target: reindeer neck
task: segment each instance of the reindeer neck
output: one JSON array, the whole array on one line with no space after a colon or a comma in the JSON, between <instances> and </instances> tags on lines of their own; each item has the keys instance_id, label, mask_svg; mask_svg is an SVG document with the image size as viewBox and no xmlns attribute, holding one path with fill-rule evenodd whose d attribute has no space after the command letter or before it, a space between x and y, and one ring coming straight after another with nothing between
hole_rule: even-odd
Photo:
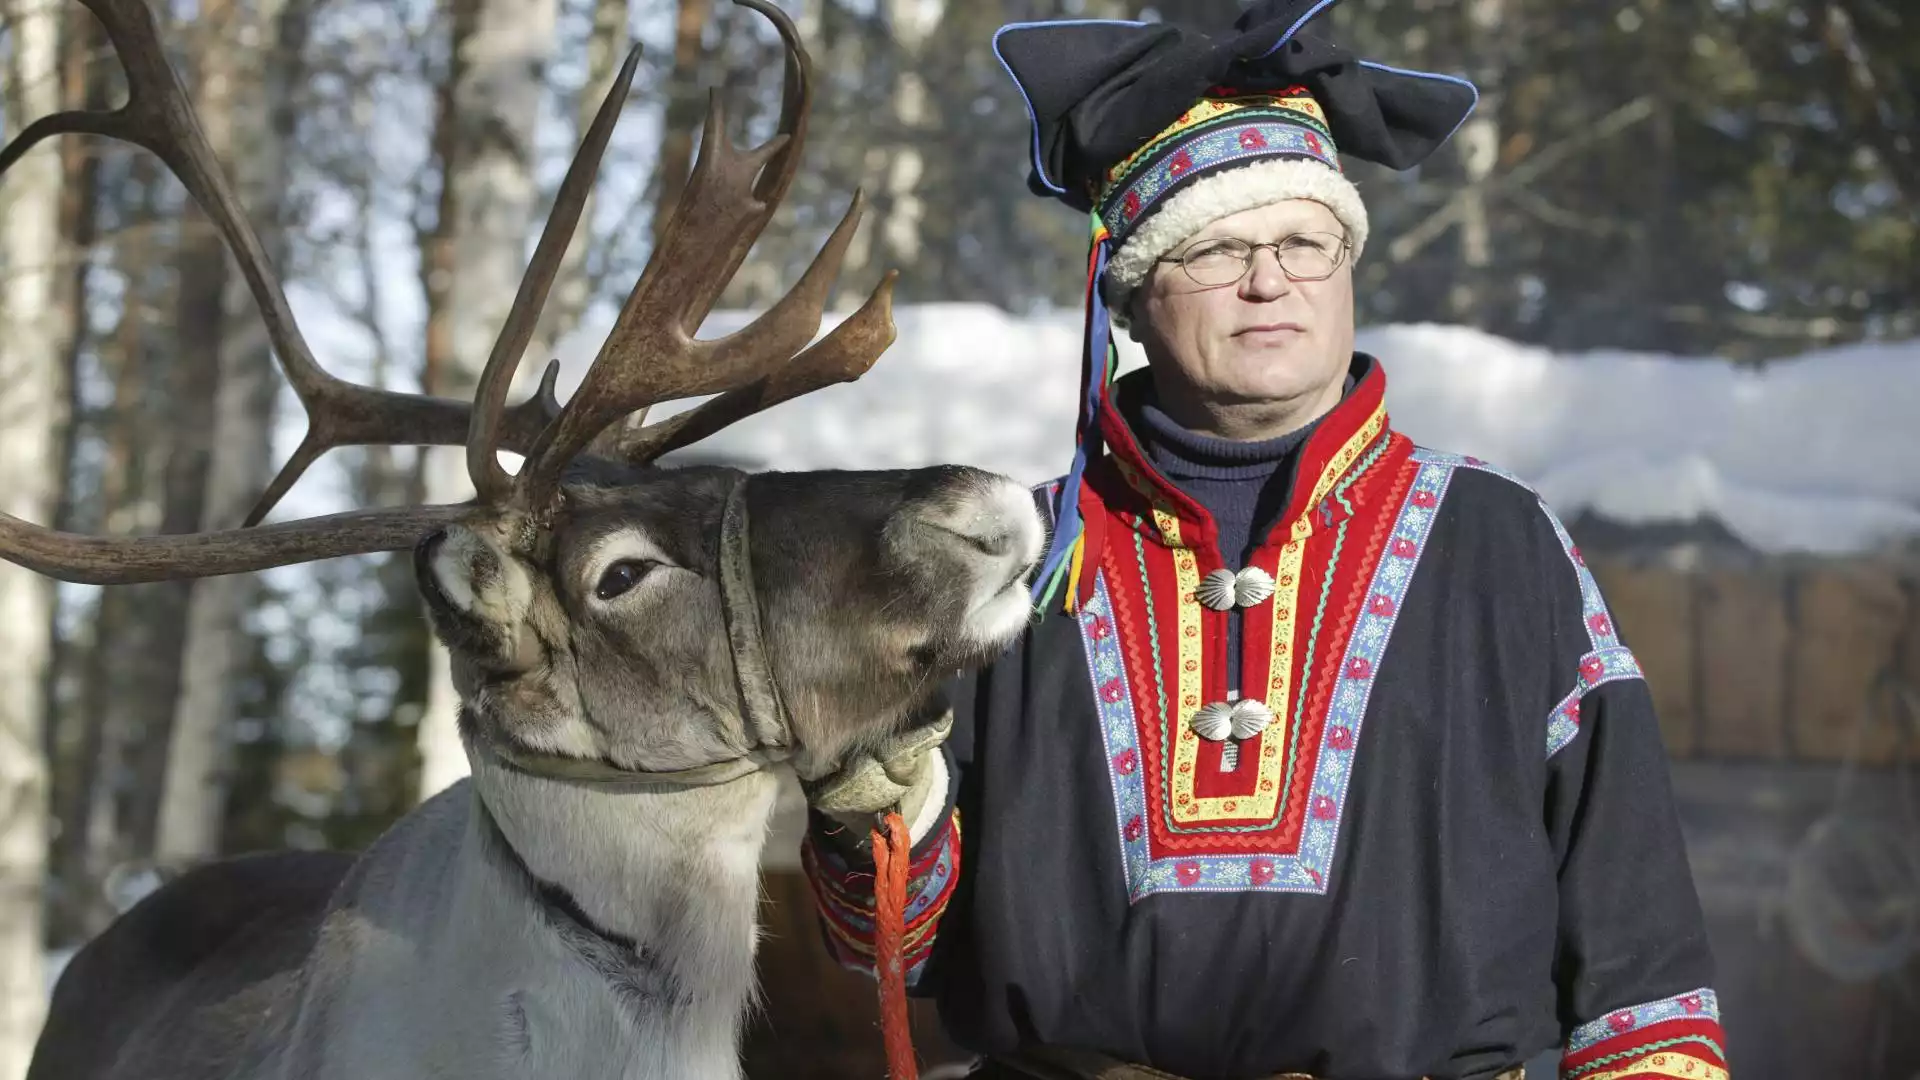
<instances>
[{"instance_id":1,"label":"reindeer neck","mask_svg":"<svg viewBox=\"0 0 1920 1080\"><path fill-rule=\"evenodd\" d=\"M720 787L618 791L529 776L474 755L476 808L525 873L537 883L533 894L553 932L584 967L620 984L618 989L644 1003L640 1020L649 1042L677 1044L678 1062L711 1059L717 1068L737 1069L739 1030L753 989L759 863L777 791L775 780L764 772Z\"/></svg>"}]
</instances>

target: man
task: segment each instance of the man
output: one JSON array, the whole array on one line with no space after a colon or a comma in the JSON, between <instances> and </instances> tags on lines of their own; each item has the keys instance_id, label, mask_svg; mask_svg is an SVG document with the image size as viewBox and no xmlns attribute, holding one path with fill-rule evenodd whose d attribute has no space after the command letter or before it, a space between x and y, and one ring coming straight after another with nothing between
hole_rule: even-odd
<instances>
[{"instance_id":1,"label":"man","mask_svg":"<svg viewBox=\"0 0 1920 1080\"><path fill-rule=\"evenodd\" d=\"M1540 1052L1561 1049L1564 1078L1727 1077L1709 950L1677 824L1656 719L1639 669L1562 525L1530 489L1483 463L1415 447L1386 421L1384 364L1353 349L1353 270L1369 239L1365 204L1340 170L1339 151L1407 169L1447 139L1476 100L1469 84L1366 63L1303 28L1326 2L1258 3L1222 34L1113 22L1011 25L995 44L1035 116L1032 187L1094 215L1086 402L1074 468L1041 493L1057 524L1053 548L1034 585L1041 612L1024 639L982 674L953 686L953 711L808 788L816 812L804 851L831 949L848 965L872 969L873 862L862 844L876 812L898 804L914 838L905 950L914 992L934 998L952 1038L983 1055L980 1077L1254 1077L1282 1074L1341 1080L1511 1077ZM1109 385L1108 317L1142 343L1149 367Z\"/></svg>"}]
</instances>

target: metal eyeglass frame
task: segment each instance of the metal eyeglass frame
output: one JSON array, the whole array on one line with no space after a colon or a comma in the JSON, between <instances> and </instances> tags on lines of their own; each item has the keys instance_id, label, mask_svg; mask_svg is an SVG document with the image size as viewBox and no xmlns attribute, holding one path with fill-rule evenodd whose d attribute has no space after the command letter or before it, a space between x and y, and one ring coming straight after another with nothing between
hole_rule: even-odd
<instances>
[{"instance_id":1,"label":"metal eyeglass frame","mask_svg":"<svg viewBox=\"0 0 1920 1080\"><path fill-rule=\"evenodd\" d=\"M1252 269L1254 258L1261 248L1272 248L1280 268L1292 281L1322 281L1332 276L1344 262L1352 247L1350 239L1344 235L1338 236L1338 248L1331 265L1324 274L1313 276L1300 275L1288 266L1282 245L1298 237L1315 235L1332 236L1336 234L1321 232L1301 232L1291 234L1280 241L1253 243L1237 237L1213 237L1197 243L1178 256L1164 256L1155 260L1156 263L1177 263L1191 280L1204 287L1215 288L1238 283ZM1238 257L1242 267L1239 273L1224 281L1205 281L1196 276L1186 261L1194 254L1194 248L1224 243L1238 245L1246 250ZM1208 250L1205 254L1224 254L1216 250Z\"/></svg>"}]
</instances>

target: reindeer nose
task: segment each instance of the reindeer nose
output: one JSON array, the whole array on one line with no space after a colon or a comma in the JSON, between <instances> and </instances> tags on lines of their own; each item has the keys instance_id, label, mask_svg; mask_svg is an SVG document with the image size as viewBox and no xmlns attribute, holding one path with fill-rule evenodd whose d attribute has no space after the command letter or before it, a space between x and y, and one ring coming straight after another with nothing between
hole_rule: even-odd
<instances>
[{"instance_id":1,"label":"reindeer nose","mask_svg":"<svg viewBox=\"0 0 1920 1080\"><path fill-rule=\"evenodd\" d=\"M925 524L969 549L994 559L1015 563L1023 573L1039 558L1044 533L1031 494L1022 486L1005 477L969 467L949 467L929 471L930 488L917 514Z\"/></svg>"},{"instance_id":2,"label":"reindeer nose","mask_svg":"<svg viewBox=\"0 0 1920 1080\"><path fill-rule=\"evenodd\" d=\"M430 606L438 606L444 610L452 610L453 604L441 587L439 575L434 568L434 559L449 537L449 532L443 528L430 533L417 542L413 550L413 561L417 586Z\"/></svg>"},{"instance_id":3,"label":"reindeer nose","mask_svg":"<svg viewBox=\"0 0 1920 1080\"><path fill-rule=\"evenodd\" d=\"M929 522L942 534L953 538L962 545L991 557L1002 558L1012 553L1015 546L1015 538L1013 530L999 523L988 521L957 525L937 521Z\"/></svg>"},{"instance_id":4,"label":"reindeer nose","mask_svg":"<svg viewBox=\"0 0 1920 1080\"><path fill-rule=\"evenodd\" d=\"M413 561L417 572L430 577L429 569L433 556L448 536L447 530L441 527L421 538L413 548Z\"/></svg>"}]
</instances>

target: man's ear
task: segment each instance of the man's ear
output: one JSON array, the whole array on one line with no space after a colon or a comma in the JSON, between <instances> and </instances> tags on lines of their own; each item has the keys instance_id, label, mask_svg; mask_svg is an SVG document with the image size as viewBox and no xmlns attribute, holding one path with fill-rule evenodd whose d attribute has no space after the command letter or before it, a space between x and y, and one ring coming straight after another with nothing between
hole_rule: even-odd
<instances>
[{"instance_id":1,"label":"man's ear","mask_svg":"<svg viewBox=\"0 0 1920 1080\"><path fill-rule=\"evenodd\" d=\"M1129 339L1137 344L1143 344L1141 325L1138 315L1138 299L1144 287L1144 283L1139 287L1134 288L1127 296L1121 312L1124 319L1126 332Z\"/></svg>"},{"instance_id":2,"label":"man's ear","mask_svg":"<svg viewBox=\"0 0 1920 1080\"><path fill-rule=\"evenodd\" d=\"M1127 294L1127 337L1140 347L1146 345L1146 319L1140 319L1140 296L1146 292L1146 282L1142 281L1139 287Z\"/></svg>"}]
</instances>

